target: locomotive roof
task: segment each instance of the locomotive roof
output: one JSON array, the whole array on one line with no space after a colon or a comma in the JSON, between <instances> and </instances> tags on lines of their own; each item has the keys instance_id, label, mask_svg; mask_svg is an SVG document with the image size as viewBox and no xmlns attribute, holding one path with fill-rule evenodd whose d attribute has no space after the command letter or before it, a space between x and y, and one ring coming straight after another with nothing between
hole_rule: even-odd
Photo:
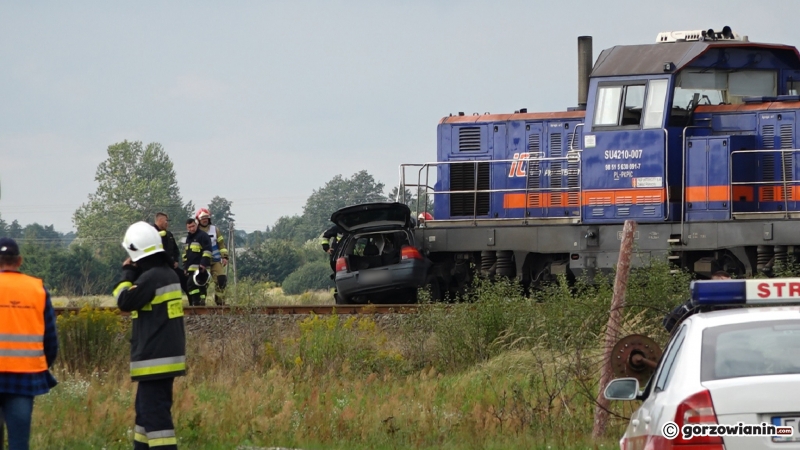
<instances>
[{"instance_id":1,"label":"locomotive roof","mask_svg":"<svg viewBox=\"0 0 800 450\"><path fill-rule=\"evenodd\" d=\"M700 41L678 42L622 46L616 46L602 51L597 60L591 73L592 77L639 75L673 73L689 65L700 56L709 50L715 48L767 49L782 53L798 67L800 67L800 54L796 48L788 45L745 42L729 41ZM668 61L675 65L674 70L665 73L664 66Z\"/></svg>"}]
</instances>

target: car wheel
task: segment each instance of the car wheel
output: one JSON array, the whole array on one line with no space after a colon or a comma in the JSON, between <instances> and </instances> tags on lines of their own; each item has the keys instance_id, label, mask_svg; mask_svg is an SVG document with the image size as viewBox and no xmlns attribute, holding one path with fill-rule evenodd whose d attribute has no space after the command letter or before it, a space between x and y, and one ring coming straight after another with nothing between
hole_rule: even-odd
<instances>
[{"instance_id":1,"label":"car wheel","mask_svg":"<svg viewBox=\"0 0 800 450\"><path fill-rule=\"evenodd\" d=\"M348 305L355 304L347 298L338 293L335 293L334 296L335 300L335 304L340 305Z\"/></svg>"},{"instance_id":2,"label":"car wheel","mask_svg":"<svg viewBox=\"0 0 800 450\"><path fill-rule=\"evenodd\" d=\"M443 298L442 285L439 279L434 275L429 275L426 279L423 289L429 293L430 299L432 301L441 301Z\"/></svg>"}]
</instances>

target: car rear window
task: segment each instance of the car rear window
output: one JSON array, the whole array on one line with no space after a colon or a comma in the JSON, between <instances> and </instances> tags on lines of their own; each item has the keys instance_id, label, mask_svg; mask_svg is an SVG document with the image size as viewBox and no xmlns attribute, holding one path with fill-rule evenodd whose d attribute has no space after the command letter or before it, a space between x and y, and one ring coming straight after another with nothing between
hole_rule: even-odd
<instances>
[{"instance_id":1,"label":"car rear window","mask_svg":"<svg viewBox=\"0 0 800 450\"><path fill-rule=\"evenodd\" d=\"M800 319L792 320L771 321L719 326L706 329L703 333L701 372L701 380L705 381L754 376L789 374L800 374Z\"/></svg>"}]
</instances>

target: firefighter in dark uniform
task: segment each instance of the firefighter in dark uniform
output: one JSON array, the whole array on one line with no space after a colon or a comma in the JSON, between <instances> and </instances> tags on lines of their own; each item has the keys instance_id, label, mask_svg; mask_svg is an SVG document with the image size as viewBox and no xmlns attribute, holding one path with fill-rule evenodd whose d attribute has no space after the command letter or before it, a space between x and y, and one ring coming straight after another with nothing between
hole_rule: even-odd
<instances>
[{"instance_id":1,"label":"firefighter in dark uniform","mask_svg":"<svg viewBox=\"0 0 800 450\"><path fill-rule=\"evenodd\" d=\"M158 232L147 222L137 222L128 228L122 245L130 256L123 264L123 279L116 287L114 292L119 310L131 312L132 326L130 374L133 381L138 381L135 405L134 449L177 449L177 440L171 413L174 377L186 375L184 315L180 282L165 253Z\"/></svg>"},{"instance_id":2,"label":"firefighter in dark uniform","mask_svg":"<svg viewBox=\"0 0 800 450\"><path fill-rule=\"evenodd\" d=\"M169 218L167 214L162 212L158 212L155 217L154 226L160 235L165 254L169 259L169 264L178 275L181 282L182 289L186 289L186 278L182 268L180 266L180 262L181 260L179 248L172 233L168 229Z\"/></svg>"},{"instance_id":3,"label":"firefighter in dark uniform","mask_svg":"<svg viewBox=\"0 0 800 450\"><path fill-rule=\"evenodd\" d=\"M323 251L329 254L330 264L332 270L333 270L335 276L335 263L334 254L337 247L344 237L345 233L343 229L337 225L333 225L322 234L320 241Z\"/></svg>"},{"instance_id":4,"label":"firefighter in dark uniform","mask_svg":"<svg viewBox=\"0 0 800 450\"><path fill-rule=\"evenodd\" d=\"M188 234L185 241L185 252L183 257L184 263L184 269L187 279L187 294L189 298L189 302L191 306L205 306L207 288L207 284L210 277L208 271L211 265L212 251L212 246L210 238L207 233L199 229L196 219L190 218L186 220L186 225Z\"/></svg>"}]
</instances>

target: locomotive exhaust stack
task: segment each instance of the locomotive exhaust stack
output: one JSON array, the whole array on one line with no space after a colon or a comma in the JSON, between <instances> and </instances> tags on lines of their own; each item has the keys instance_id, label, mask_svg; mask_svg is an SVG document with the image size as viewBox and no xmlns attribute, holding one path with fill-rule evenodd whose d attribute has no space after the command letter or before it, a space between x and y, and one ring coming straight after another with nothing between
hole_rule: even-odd
<instances>
[{"instance_id":1,"label":"locomotive exhaust stack","mask_svg":"<svg viewBox=\"0 0 800 450\"><path fill-rule=\"evenodd\" d=\"M589 88L589 78L592 70L593 62L592 36L580 36L578 39L578 109L586 110Z\"/></svg>"}]
</instances>

